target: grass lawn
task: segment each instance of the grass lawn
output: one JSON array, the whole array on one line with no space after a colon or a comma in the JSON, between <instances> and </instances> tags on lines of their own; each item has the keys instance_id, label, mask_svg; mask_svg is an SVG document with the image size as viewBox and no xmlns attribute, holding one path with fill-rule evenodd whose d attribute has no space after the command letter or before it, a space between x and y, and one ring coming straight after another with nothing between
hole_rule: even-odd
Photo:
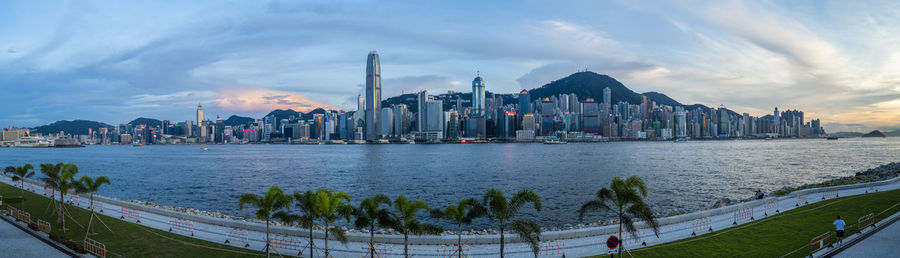
<instances>
[{"instance_id":1,"label":"grass lawn","mask_svg":"<svg viewBox=\"0 0 900 258\"><path fill-rule=\"evenodd\" d=\"M899 211L900 205L893 206L900 203L900 190L894 190L839 198L808 205L738 226L669 243L632 250L631 253L636 257L779 257L799 248L802 248L788 257L803 257L809 255L809 243L812 238L833 229L832 223L840 214L848 225L847 230L848 235L857 231L856 224L858 218L870 213L876 214L875 223ZM889 208L885 213L877 214Z\"/></svg>"},{"instance_id":2,"label":"grass lawn","mask_svg":"<svg viewBox=\"0 0 900 258\"><path fill-rule=\"evenodd\" d=\"M97 234L89 237L106 245L108 256L145 257L216 257L265 256L264 252L258 252L192 238L123 221L118 218L98 214L102 219L115 233L111 233L101 225L94 226ZM86 230L67 217L66 220L67 232L62 232L52 208L47 209L50 198L25 190L25 210L30 213L33 221L41 219L50 223L53 232L80 243L84 239ZM0 193L3 197L4 211L7 205L21 209L21 189L4 183L0 183ZM90 216L89 210L66 204L68 210L78 223L86 227ZM82 204L88 203L86 199L82 199Z\"/></svg>"}]
</instances>

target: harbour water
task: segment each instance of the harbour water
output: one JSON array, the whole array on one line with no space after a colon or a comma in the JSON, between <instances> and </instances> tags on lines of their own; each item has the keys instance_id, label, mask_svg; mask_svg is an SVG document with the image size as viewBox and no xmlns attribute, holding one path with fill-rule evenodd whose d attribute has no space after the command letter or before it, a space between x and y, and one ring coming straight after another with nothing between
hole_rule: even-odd
<instances>
[{"instance_id":1,"label":"harbour water","mask_svg":"<svg viewBox=\"0 0 900 258\"><path fill-rule=\"evenodd\" d=\"M708 206L720 198L747 199L758 189L768 193L786 186L795 186L850 175L861 170L900 160L900 137L894 138L861 138L832 141L821 139L786 140L744 140L722 141L577 143L550 145L538 144L294 145L209 145L206 152L196 145L147 146L91 146L73 149L30 149L0 148L1 166L64 162L74 162L80 167L80 175L109 176L113 183L102 187L100 194L117 198L142 200L167 205L221 212L225 214L252 217L250 210L239 211L236 204L239 195L245 193L261 193L271 185L278 185L289 192L311 190L322 187L348 192L356 205L360 199L379 193L394 197L399 194L427 201L433 208L453 204L466 197L480 198L487 189L495 187L510 196L519 189L532 189L543 198L543 210L537 214L529 207L522 210L521 216L534 216L544 228L579 223L576 210L615 176L639 175L648 183L649 199L655 211L695 210ZM473 228L491 228L490 221L482 219L473 224ZM588 216L583 222L597 221L601 216ZM427 218L422 219L441 224L445 223Z\"/></svg>"}]
</instances>

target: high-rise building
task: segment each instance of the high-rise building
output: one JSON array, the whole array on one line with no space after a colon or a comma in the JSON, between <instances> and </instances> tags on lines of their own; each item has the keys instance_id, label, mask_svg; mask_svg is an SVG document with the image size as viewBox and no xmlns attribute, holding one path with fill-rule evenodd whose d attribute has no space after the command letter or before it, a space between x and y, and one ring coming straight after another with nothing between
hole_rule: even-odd
<instances>
[{"instance_id":1,"label":"high-rise building","mask_svg":"<svg viewBox=\"0 0 900 258\"><path fill-rule=\"evenodd\" d=\"M408 134L408 110L406 104L398 104L393 106L393 125L394 135L404 135Z\"/></svg>"},{"instance_id":2,"label":"high-rise building","mask_svg":"<svg viewBox=\"0 0 900 258\"><path fill-rule=\"evenodd\" d=\"M393 109L390 107L382 108L381 116L382 120L381 135L384 137L388 137L393 136L398 134L394 132L394 125L393 118L394 120Z\"/></svg>"},{"instance_id":3,"label":"high-rise building","mask_svg":"<svg viewBox=\"0 0 900 258\"><path fill-rule=\"evenodd\" d=\"M425 105L426 112L425 123L427 132L440 132L439 135L443 135L444 123L443 100L435 100L433 101L427 101Z\"/></svg>"},{"instance_id":4,"label":"high-rise building","mask_svg":"<svg viewBox=\"0 0 900 258\"><path fill-rule=\"evenodd\" d=\"M728 136L729 134L729 125L730 127L728 110L726 109L724 105L720 105L719 109L718 110L719 114L718 125L719 132L719 136Z\"/></svg>"},{"instance_id":5,"label":"high-rise building","mask_svg":"<svg viewBox=\"0 0 900 258\"><path fill-rule=\"evenodd\" d=\"M601 124L600 115L600 110L597 102L591 98L587 98L583 104L583 109L584 133L589 134L593 134L597 135L600 131L600 122Z\"/></svg>"},{"instance_id":6,"label":"high-rise building","mask_svg":"<svg viewBox=\"0 0 900 258\"><path fill-rule=\"evenodd\" d=\"M687 136L687 123L686 119L687 119L686 113L683 107L681 106L676 106L675 109L676 130L675 136L679 138L683 138Z\"/></svg>"},{"instance_id":7,"label":"high-rise building","mask_svg":"<svg viewBox=\"0 0 900 258\"><path fill-rule=\"evenodd\" d=\"M485 93L486 83L480 76L476 76L472 83L472 112L473 116L481 116L485 115Z\"/></svg>"},{"instance_id":8,"label":"high-rise building","mask_svg":"<svg viewBox=\"0 0 900 258\"><path fill-rule=\"evenodd\" d=\"M605 87L602 92L603 96L602 104L607 107L609 107L611 104L611 90L609 87Z\"/></svg>"},{"instance_id":9,"label":"high-rise building","mask_svg":"<svg viewBox=\"0 0 900 258\"><path fill-rule=\"evenodd\" d=\"M550 98L546 98L541 101L541 109L542 107L541 115L541 136L548 136L555 131L554 124L555 106L554 102L549 99Z\"/></svg>"},{"instance_id":10,"label":"high-rise building","mask_svg":"<svg viewBox=\"0 0 900 258\"><path fill-rule=\"evenodd\" d=\"M531 109L531 99L530 95L527 90L522 90L518 96L519 102L519 114L522 115L527 114L532 112Z\"/></svg>"},{"instance_id":11,"label":"high-rise building","mask_svg":"<svg viewBox=\"0 0 900 258\"><path fill-rule=\"evenodd\" d=\"M381 134L378 132L381 128L380 114L381 108L381 89L380 70L379 57L376 51L371 51L368 55L366 73L366 109L365 113L366 133L366 140L374 140Z\"/></svg>"},{"instance_id":12,"label":"high-rise building","mask_svg":"<svg viewBox=\"0 0 900 258\"><path fill-rule=\"evenodd\" d=\"M202 105L198 104L198 106L196 112L197 117L198 125L204 120L204 111Z\"/></svg>"},{"instance_id":13,"label":"high-rise building","mask_svg":"<svg viewBox=\"0 0 900 258\"><path fill-rule=\"evenodd\" d=\"M423 132L427 131L426 122L426 102L430 100L427 90L422 90L417 95L417 121L416 119L417 127L417 132Z\"/></svg>"}]
</instances>

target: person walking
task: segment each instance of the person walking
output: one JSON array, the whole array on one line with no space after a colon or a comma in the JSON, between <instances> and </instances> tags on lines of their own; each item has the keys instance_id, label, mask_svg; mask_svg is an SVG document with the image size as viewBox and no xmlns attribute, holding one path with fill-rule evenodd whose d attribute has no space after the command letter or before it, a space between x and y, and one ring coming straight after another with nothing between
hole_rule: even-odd
<instances>
[{"instance_id":1,"label":"person walking","mask_svg":"<svg viewBox=\"0 0 900 258\"><path fill-rule=\"evenodd\" d=\"M844 228L846 224L845 223L842 219L840 215L837 215L837 220L832 223L835 227L837 239L839 244L841 244L845 233Z\"/></svg>"}]
</instances>

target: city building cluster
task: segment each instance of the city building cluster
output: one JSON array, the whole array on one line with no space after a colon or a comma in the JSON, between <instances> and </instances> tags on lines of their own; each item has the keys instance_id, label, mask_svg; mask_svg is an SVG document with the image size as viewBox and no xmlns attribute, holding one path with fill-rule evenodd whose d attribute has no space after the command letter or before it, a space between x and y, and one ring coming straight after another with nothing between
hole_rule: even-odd
<instances>
[{"instance_id":1,"label":"city building cluster","mask_svg":"<svg viewBox=\"0 0 900 258\"><path fill-rule=\"evenodd\" d=\"M643 94L639 105L621 101L613 104L611 88L604 88L600 100L573 94L561 94L534 100L526 89L516 94L514 103L505 103L502 95L487 96L487 82L479 74L473 79L471 99L464 99L452 92L434 96L422 90L415 95L415 105L397 104L382 108L381 88L381 72L378 53L372 50L367 59L365 96L357 96L357 111L322 111L305 118L298 115L279 117L273 114L241 124L226 125L221 118L205 119L202 105L198 105L196 112L196 123L192 120L177 122L163 120L156 124L123 124L111 129L101 128L86 135L48 134L52 139L73 138L83 144L147 144L288 142L293 143L364 143L415 142L544 141L595 141L640 139L659 140L735 138L776 138L780 137L803 138L825 136L818 119L806 121L803 112L797 110L775 111L770 115L755 117L747 113L737 114L724 107L710 108L701 105L685 106L660 105ZM27 133L14 128L2 131L0 140L9 141L25 137Z\"/></svg>"}]
</instances>

